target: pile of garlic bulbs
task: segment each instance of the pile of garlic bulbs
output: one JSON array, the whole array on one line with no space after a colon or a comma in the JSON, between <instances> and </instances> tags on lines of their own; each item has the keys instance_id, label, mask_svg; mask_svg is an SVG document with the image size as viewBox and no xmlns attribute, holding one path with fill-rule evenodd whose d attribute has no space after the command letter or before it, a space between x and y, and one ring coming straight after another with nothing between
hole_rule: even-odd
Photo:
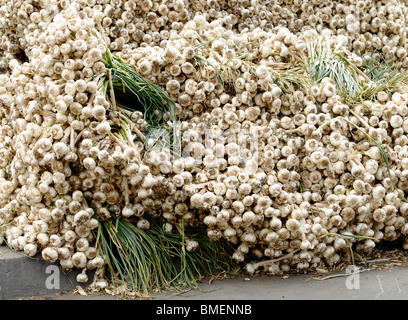
<instances>
[{"instance_id":1,"label":"pile of garlic bulbs","mask_svg":"<svg viewBox=\"0 0 408 320\"><path fill-rule=\"evenodd\" d=\"M90 270L103 267L105 261L96 248L93 232L98 226L98 219L137 217L137 227L148 230L150 217L164 217L167 231L179 229L182 221L186 227L206 224L210 240L228 239L236 248L233 258L247 264L247 271L254 272L262 266L272 273L332 266L340 262L352 242L357 252L370 252L380 240L395 240L408 234L406 193L408 189L408 119L408 91L380 92L373 98L352 107L345 103L334 80L327 76L317 83L299 78L293 67L309 57L314 44L323 43L328 51L344 53L356 69L366 62L384 60L405 69L408 65L405 21L408 13L407 1L388 1L272 0L268 1L108 0L34 0L9 2L2 0L0 4L0 31L1 35L0 80L0 232L10 246L31 256L40 253L45 260L59 263L65 269L77 268ZM162 87L176 104L181 122L170 124L180 137L179 154L161 146L151 137L143 144L136 132L143 132L148 125L139 111L129 114L137 131L128 130L129 141L120 140L111 127L118 117L100 82L108 71L103 60L108 49L148 80ZM368 81L362 72L355 75L358 82ZM80 281L88 280L81 274Z\"/></svg>"}]
</instances>

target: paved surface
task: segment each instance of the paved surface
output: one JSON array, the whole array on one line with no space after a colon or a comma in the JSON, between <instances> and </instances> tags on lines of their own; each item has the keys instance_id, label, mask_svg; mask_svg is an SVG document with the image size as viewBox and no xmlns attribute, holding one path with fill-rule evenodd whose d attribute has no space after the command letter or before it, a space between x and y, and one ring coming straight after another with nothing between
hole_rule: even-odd
<instances>
[{"instance_id":1,"label":"paved surface","mask_svg":"<svg viewBox=\"0 0 408 320\"><path fill-rule=\"evenodd\" d=\"M62 291L71 290L77 286L76 277L79 271L67 272L61 271L57 266L47 262L39 257L30 258L26 256L21 252L17 252L4 245L0 247L0 300L5 299L22 298L22 297L46 295L58 293Z\"/></svg>"},{"instance_id":2,"label":"paved surface","mask_svg":"<svg viewBox=\"0 0 408 320\"><path fill-rule=\"evenodd\" d=\"M241 277L210 281L205 279L201 284L199 290L191 290L183 293L165 292L153 295L152 300L294 300L390 300L408 300L408 264L404 261L391 258L383 258L374 260L356 270L342 270L322 275L303 274L286 277L274 276ZM48 267L52 265L41 260L30 259L3 246L0 250L4 255L0 255L0 299L21 299L80 300L115 300L115 297L107 294L97 294L81 295L72 291L78 284L75 280L76 273L60 274L59 283L59 288L48 288L56 284L53 271L46 273Z\"/></svg>"},{"instance_id":3,"label":"paved surface","mask_svg":"<svg viewBox=\"0 0 408 320\"><path fill-rule=\"evenodd\" d=\"M167 292L153 295L153 300L392 300L408 300L408 267L394 267L377 270L368 270L348 277L341 273L333 274L335 277L317 281L312 275L298 275L285 278L274 276L260 276L249 278L240 277L235 279L214 280L210 285L207 280L201 284L199 290L191 290L182 294ZM94 295L82 296L68 293L63 295L48 296L47 299L64 300L115 300L115 297L108 295ZM328 275L318 277L322 279Z\"/></svg>"}]
</instances>

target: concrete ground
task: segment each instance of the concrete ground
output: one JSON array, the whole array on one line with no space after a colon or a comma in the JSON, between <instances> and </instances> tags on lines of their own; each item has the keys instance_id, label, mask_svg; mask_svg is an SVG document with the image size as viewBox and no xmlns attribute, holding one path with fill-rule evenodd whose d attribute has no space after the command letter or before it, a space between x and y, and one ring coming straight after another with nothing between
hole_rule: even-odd
<instances>
[{"instance_id":1,"label":"concrete ground","mask_svg":"<svg viewBox=\"0 0 408 320\"><path fill-rule=\"evenodd\" d=\"M75 289L76 285L76 277L79 271L68 272L64 272L56 266L45 261L40 257L29 258L22 253L13 250L4 245L0 246L0 300L23 298L31 296L38 296L54 294Z\"/></svg>"},{"instance_id":2,"label":"concrete ground","mask_svg":"<svg viewBox=\"0 0 408 320\"><path fill-rule=\"evenodd\" d=\"M203 282L198 290L190 290L184 293L165 292L153 295L151 299L164 301L175 300L207 300L211 301L226 300L404 300L408 299L408 269L404 267L388 267L384 269L367 270L350 276L335 274L333 278L324 279L324 276L315 277L311 275L297 275L286 278L275 276L259 276L248 278L241 277L232 279L214 280L210 285L208 281ZM92 294L84 296L70 292L60 294L37 297L34 299L61 300L117 300L114 296L106 294Z\"/></svg>"},{"instance_id":3,"label":"concrete ground","mask_svg":"<svg viewBox=\"0 0 408 320\"><path fill-rule=\"evenodd\" d=\"M189 290L177 293L170 291L153 294L149 299L162 301L177 300L293 300L402 300L408 299L408 264L403 254L388 255L367 261L355 269L340 270L321 275L309 274L293 275L284 277L268 275L249 277L244 276L219 280L204 279L197 290ZM115 296L104 293L81 295L76 289L78 284L75 279L77 273L62 273L56 266L39 259L31 259L2 245L0 249L0 300L17 300L21 299L42 300L117 300Z\"/></svg>"}]
</instances>

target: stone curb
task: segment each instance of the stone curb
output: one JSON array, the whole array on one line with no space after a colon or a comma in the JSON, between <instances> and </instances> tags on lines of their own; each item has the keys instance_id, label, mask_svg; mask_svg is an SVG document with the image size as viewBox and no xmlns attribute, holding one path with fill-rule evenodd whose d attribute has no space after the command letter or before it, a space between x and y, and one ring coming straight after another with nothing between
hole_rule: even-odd
<instances>
[{"instance_id":1,"label":"stone curb","mask_svg":"<svg viewBox=\"0 0 408 320\"><path fill-rule=\"evenodd\" d=\"M76 277L81 270L75 270L68 272L60 269L58 265L44 261L40 256L29 258L22 253L15 251L3 244L0 248L0 300L11 299L53 294L74 289L80 284L76 281ZM88 283L80 285L86 286ZM88 275L91 280L92 276Z\"/></svg>"}]
</instances>

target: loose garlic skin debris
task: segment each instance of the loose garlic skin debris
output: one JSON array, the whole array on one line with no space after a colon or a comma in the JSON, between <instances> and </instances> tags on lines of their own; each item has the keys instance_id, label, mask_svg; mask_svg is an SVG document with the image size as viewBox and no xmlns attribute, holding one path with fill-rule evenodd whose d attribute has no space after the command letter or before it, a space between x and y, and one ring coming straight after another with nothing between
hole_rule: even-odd
<instances>
[{"instance_id":1,"label":"loose garlic skin debris","mask_svg":"<svg viewBox=\"0 0 408 320\"><path fill-rule=\"evenodd\" d=\"M259 264L252 262L289 257L265 269L275 274L335 265L349 248L343 238L326 235L338 233L364 236L391 242L408 233L405 221L408 211L404 192L408 192L408 120L408 94L379 91L375 102L367 101L352 110L342 101L332 80L327 78L309 87L286 93L273 80L274 67L285 64L293 54L304 54L312 40L319 37L351 52L351 60L357 65L382 58L406 70L408 63L405 22L408 12L407 4L397 1L327 1L319 5L314 1L196 1L197 9L188 1L80 0L55 2L47 0L36 2L31 1L1 2L0 111L0 227L0 240L32 257L40 253L44 259L67 269L81 268L77 282L87 282L86 270L103 267L104 259L97 254L93 232L98 227L95 212L104 220L121 216L136 219L138 228L149 230L148 214L165 217L164 229L170 232L184 220L185 227L205 224L211 240L228 239L236 248L232 258L247 264L247 272L256 273ZM112 107L98 84L107 69L102 61L106 50L99 39L102 30L109 49L147 79L163 88L176 103L180 118L182 158L155 147L140 158L141 150L131 144L123 146L112 138ZM389 162L389 174L379 149L342 119L358 124L385 149ZM376 245L372 239L360 241L350 237L356 251L369 253ZM141 132L147 125L141 112L130 115ZM220 84L218 70L227 70L230 78L227 85ZM197 241L188 238L186 250L197 250Z\"/></svg>"}]
</instances>

